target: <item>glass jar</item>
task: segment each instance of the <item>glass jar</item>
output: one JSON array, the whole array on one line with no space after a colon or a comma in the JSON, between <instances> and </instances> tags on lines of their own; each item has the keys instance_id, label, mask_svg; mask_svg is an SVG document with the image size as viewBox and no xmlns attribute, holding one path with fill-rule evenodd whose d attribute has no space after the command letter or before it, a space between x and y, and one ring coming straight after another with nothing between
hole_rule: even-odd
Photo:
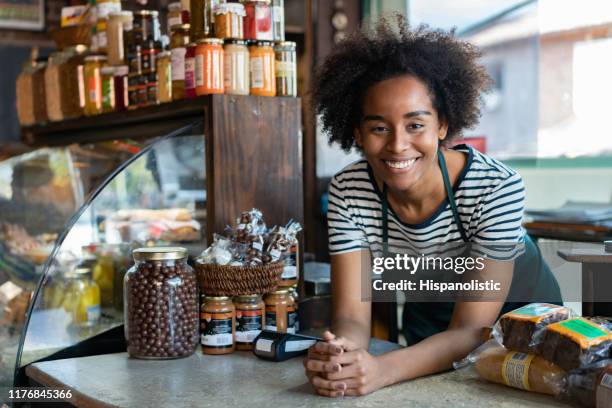
<instances>
[{"instance_id":1,"label":"glass jar","mask_svg":"<svg viewBox=\"0 0 612 408\"><path fill-rule=\"evenodd\" d=\"M126 110L129 105L128 88L128 76L129 70L128 66L122 65L124 66L117 66L115 70L114 79L115 108L115 110L120 111Z\"/></svg>"},{"instance_id":2,"label":"glass jar","mask_svg":"<svg viewBox=\"0 0 612 408\"><path fill-rule=\"evenodd\" d=\"M129 269L124 278L124 322L127 350L130 357L150 359L165 359L183 357L193 354L198 344L198 294L195 273L187 263L187 252L184 248L174 247L149 247L133 250L135 265Z\"/></svg>"},{"instance_id":3,"label":"glass jar","mask_svg":"<svg viewBox=\"0 0 612 408\"><path fill-rule=\"evenodd\" d=\"M264 299L266 311L265 316L265 329L278 332L295 334L295 323L297 315L295 311L295 303L293 299L289 294L287 289L283 289L267 294Z\"/></svg>"},{"instance_id":4,"label":"glass jar","mask_svg":"<svg viewBox=\"0 0 612 408\"><path fill-rule=\"evenodd\" d=\"M192 98L196 97L195 66L195 55L197 44L193 43L189 43L186 48L185 61L185 79L184 83L185 91L185 98Z\"/></svg>"},{"instance_id":5,"label":"glass jar","mask_svg":"<svg viewBox=\"0 0 612 408\"><path fill-rule=\"evenodd\" d=\"M211 37L214 33L214 18L213 13L214 5L220 2L219 0L190 0L190 20L191 28L190 35L193 42L207 37Z\"/></svg>"},{"instance_id":6,"label":"glass jar","mask_svg":"<svg viewBox=\"0 0 612 408\"><path fill-rule=\"evenodd\" d=\"M260 295L252 294L253 295L238 296L234 298L234 304L236 311L236 349L241 350L253 350L253 341L263 329L264 325L265 305Z\"/></svg>"},{"instance_id":7,"label":"glass jar","mask_svg":"<svg viewBox=\"0 0 612 408\"><path fill-rule=\"evenodd\" d=\"M109 16L107 28L107 56L109 65L121 65L125 63L124 40L124 25L131 26L133 17L132 12L126 11L115 13L111 13Z\"/></svg>"},{"instance_id":8,"label":"glass jar","mask_svg":"<svg viewBox=\"0 0 612 408\"><path fill-rule=\"evenodd\" d=\"M273 32L273 37L274 41L279 42L285 41L285 27L284 4L284 0L272 0L272 10Z\"/></svg>"},{"instance_id":9,"label":"glass jar","mask_svg":"<svg viewBox=\"0 0 612 408\"><path fill-rule=\"evenodd\" d=\"M215 38L208 38L197 41L195 60L196 60L195 68L196 90L196 95L221 94L224 92L224 80L223 76L224 70L223 40Z\"/></svg>"},{"instance_id":10,"label":"glass jar","mask_svg":"<svg viewBox=\"0 0 612 408\"><path fill-rule=\"evenodd\" d=\"M171 53L168 51L163 51L158 56L156 62L157 66L158 94L157 102L160 103L170 102L173 98L173 76L174 68L171 62Z\"/></svg>"},{"instance_id":11,"label":"glass jar","mask_svg":"<svg viewBox=\"0 0 612 408\"><path fill-rule=\"evenodd\" d=\"M158 77L156 72L152 72L143 75L146 79L146 105L153 105L158 103Z\"/></svg>"},{"instance_id":12,"label":"glass jar","mask_svg":"<svg viewBox=\"0 0 612 408\"><path fill-rule=\"evenodd\" d=\"M113 280L115 272L114 269L115 266L112 251L102 245L98 248L94 248L96 256L96 260L93 269L92 277L100 289L100 303L102 308L109 308L113 306Z\"/></svg>"},{"instance_id":13,"label":"glass jar","mask_svg":"<svg viewBox=\"0 0 612 408\"><path fill-rule=\"evenodd\" d=\"M105 65L107 60L106 56L100 55L90 55L85 58L84 75L86 91L85 94L85 105L84 114L90 116L102 113L102 87L101 68Z\"/></svg>"},{"instance_id":14,"label":"glass jar","mask_svg":"<svg viewBox=\"0 0 612 408\"><path fill-rule=\"evenodd\" d=\"M185 98L185 58L189 41L189 34L190 24L184 24L182 25L176 25L172 27L171 41L170 45L171 49L172 71L172 98L176 100Z\"/></svg>"},{"instance_id":15,"label":"glass jar","mask_svg":"<svg viewBox=\"0 0 612 408\"><path fill-rule=\"evenodd\" d=\"M106 66L101 68L101 79L102 101L102 109L103 113L108 113L114 111L115 104L114 81L115 68L110 66Z\"/></svg>"},{"instance_id":16,"label":"glass jar","mask_svg":"<svg viewBox=\"0 0 612 408\"><path fill-rule=\"evenodd\" d=\"M227 40L224 49L224 79L225 93L237 95L249 95L249 51L244 40Z\"/></svg>"},{"instance_id":17,"label":"glass jar","mask_svg":"<svg viewBox=\"0 0 612 408\"><path fill-rule=\"evenodd\" d=\"M245 1L244 4L246 14L244 18L244 38L250 40L260 40L273 41L272 14L269 0L260 0L258 1Z\"/></svg>"},{"instance_id":18,"label":"glass jar","mask_svg":"<svg viewBox=\"0 0 612 408\"><path fill-rule=\"evenodd\" d=\"M292 286L289 290L289 294L293 300L295 305L295 331L298 332L300 331L299 318L299 293L297 288L298 288L297 284Z\"/></svg>"},{"instance_id":19,"label":"glass jar","mask_svg":"<svg viewBox=\"0 0 612 408\"><path fill-rule=\"evenodd\" d=\"M289 96L293 97L297 96L297 67L296 46L295 42L284 41L279 43L274 47L275 53L275 66L276 88L276 96Z\"/></svg>"},{"instance_id":20,"label":"glass jar","mask_svg":"<svg viewBox=\"0 0 612 408\"><path fill-rule=\"evenodd\" d=\"M98 18L96 25L96 36L97 40L96 45L97 45L96 52L103 54L107 53L108 40L107 31L108 17Z\"/></svg>"},{"instance_id":21,"label":"glass jar","mask_svg":"<svg viewBox=\"0 0 612 408\"><path fill-rule=\"evenodd\" d=\"M180 2L175 2L168 4L167 21L167 28L169 32L173 26L188 23L188 21L184 21L182 6Z\"/></svg>"},{"instance_id":22,"label":"glass jar","mask_svg":"<svg viewBox=\"0 0 612 408\"><path fill-rule=\"evenodd\" d=\"M243 19L246 15L244 5L237 3L224 3L215 5L213 13L215 20L215 35L217 38L228 39L243 39L244 37Z\"/></svg>"},{"instance_id":23,"label":"glass jar","mask_svg":"<svg viewBox=\"0 0 612 408\"><path fill-rule=\"evenodd\" d=\"M249 47L250 82L250 92L252 95L267 96L275 96L276 92L275 79L275 54L270 42L262 41L258 41L256 44Z\"/></svg>"},{"instance_id":24,"label":"glass jar","mask_svg":"<svg viewBox=\"0 0 612 408\"><path fill-rule=\"evenodd\" d=\"M100 297L100 290L98 286L91 276L91 269L87 267L77 267L74 271L64 275L66 282L66 290L62 304L63 308L72 317L72 325L79 327L89 327L97 324L101 316Z\"/></svg>"},{"instance_id":25,"label":"glass jar","mask_svg":"<svg viewBox=\"0 0 612 408\"><path fill-rule=\"evenodd\" d=\"M235 348L235 338L234 336L236 324L236 310L230 298L225 296L206 296L201 308L200 321L202 352L206 354L228 354L234 352Z\"/></svg>"},{"instance_id":26,"label":"glass jar","mask_svg":"<svg viewBox=\"0 0 612 408\"><path fill-rule=\"evenodd\" d=\"M142 48L141 57L142 69L142 73L145 74L152 72L155 72L156 67L155 60L156 55L157 51L155 42L152 40L148 40L144 42Z\"/></svg>"},{"instance_id":27,"label":"glass jar","mask_svg":"<svg viewBox=\"0 0 612 408\"><path fill-rule=\"evenodd\" d=\"M126 56L127 56L127 61L131 75L132 74L138 75L142 73L142 46L139 44L133 45L128 48Z\"/></svg>"},{"instance_id":28,"label":"glass jar","mask_svg":"<svg viewBox=\"0 0 612 408\"><path fill-rule=\"evenodd\" d=\"M159 13L155 10L139 10L134 12L133 31L133 40L135 44L141 43L148 40L159 41L161 35L159 21Z\"/></svg>"}]
</instances>

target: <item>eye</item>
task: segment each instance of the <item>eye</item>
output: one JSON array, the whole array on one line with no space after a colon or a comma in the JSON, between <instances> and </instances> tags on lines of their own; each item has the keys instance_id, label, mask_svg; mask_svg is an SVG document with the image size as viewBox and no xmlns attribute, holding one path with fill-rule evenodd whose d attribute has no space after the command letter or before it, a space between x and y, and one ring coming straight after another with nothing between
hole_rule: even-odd
<instances>
[{"instance_id":1,"label":"eye","mask_svg":"<svg viewBox=\"0 0 612 408\"><path fill-rule=\"evenodd\" d=\"M380 134L382 133L386 133L390 130L387 127L383 126L375 126L371 128L371 131L374 133Z\"/></svg>"},{"instance_id":2,"label":"eye","mask_svg":"<svg viewBox=\"0 0 612 408\"><path fill-rule=\"evenodd\" d=\"M411 123L413 124L409 124L408 127L409 130L418 130L424 127L424 125L423 124L415 123Z\"/></svg>"}]
</instances>

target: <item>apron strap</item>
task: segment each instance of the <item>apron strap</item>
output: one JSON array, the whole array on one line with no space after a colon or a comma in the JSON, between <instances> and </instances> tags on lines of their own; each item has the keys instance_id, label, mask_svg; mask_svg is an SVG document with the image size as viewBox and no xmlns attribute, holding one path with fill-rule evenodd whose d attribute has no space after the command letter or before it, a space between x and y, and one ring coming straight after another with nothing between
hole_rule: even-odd
<instances>
[{"instance_id":1,"label":"apron strap","mask_svg":"<svg viewBox=\"0 0 612 408\"><path fill-rule=\"evenodd\" d=\"M453 215L456 224L458 228L460 234L464 242L468 242L469 241L463 227L458 211L448 173L446 164L445 159L442 152L438 149L438 159L448 199Z\"/></svg>"}]
</instances>

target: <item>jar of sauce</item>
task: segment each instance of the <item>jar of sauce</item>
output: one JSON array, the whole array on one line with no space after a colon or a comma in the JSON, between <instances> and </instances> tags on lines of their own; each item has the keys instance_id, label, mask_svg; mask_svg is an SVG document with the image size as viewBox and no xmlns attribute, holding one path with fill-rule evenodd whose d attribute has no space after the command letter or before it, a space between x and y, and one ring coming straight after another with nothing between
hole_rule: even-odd
<instances>
[{"instance_id":1,"label":"jar of sauce","mask_svg":"<svg viewBox=\"0 0 612 408\"><path fill-rule=\"evenodd\" d=\"M295 309L295 303L293 299L289 294L287 289L283 289L267 294L264 299L266 308L265 321L265 329L268 330L284 333L296 333L295 324L297 316Z\"/></svg>"},{"instance_id":2,"label":"jar of sauce","mask_svg":"<svg viewBox=\"0 0 612 408\"><path fill-rule=\"evenodd\" d=\"M263 329L264 325L265 309L265 305L261 297L255 293L251 295L240 296L234 297L234 303L236 310L236 349L241 350L253 350L253 341Z\"/></svg>"},{"instance_id":3,"label":"jar of sauce","mask_svg":"<svg viewBox=\"0 0 612 408\"><path fill-rule=\"evenodd\" d=\"M259 0L257 1L245 1L244 4L246 14L244 18L244 33L245 39L252 40L260 40L273 41L272 14L270 3L270 0Z\"/></svg>"},{"instance_id":4,"label":"jar of sauce","mask_svg":"<svg viewBox=\"0 0 612 408\"><path fill-rule=\"evenodd\" d=\"M195 66L195 53L197 45L194 43L189 43L186 48L185 61L185 79L184 83L185 91L185 98L192 98L196 97Z\"/></svg>"},{"instance_id":5,"label":"jar of sauce","mask_svg":"<svg viewBox=\"0 0 612 408\"><path fill-rule=\"evenodd\" d=\"M225 93L237 95L248 95L250 90L249 83L249 51L244 40L227 40L224 49L224 75Z\"/></svg>"},{"instance_id":6,"label":"jar of sauce","mask_svg":"<svg viewBox=\"0 0 612 408\"><path fill-rule=\"evenodd\" d=\"M224 80L223 76L224 70L224 63L223 40L215 38L207 38L198 41L195 54L195 61L196 95L221 94L224 92Z\"/></svg>"},{"instance_id":7,"label":"jar of sauce","mask_svg":"<svg viewBox=\"0 0 612 408\"><path fill-rule=\"evenodd\" d=\"M202 352L206 354L228 354L235 351L235 340L234 336L236 324L236 312L235 307L230 298L225 296L206 296L201 308L200 321Z\"/></svg>"},{"instance_id":8,"label":"jar of sauce","mask_svg":"<svg viewBox=\"0 0 612 408\"><path fill-rule=\"evenodd\" d=\"M133 250L135 265L129 269L124 278L124 291L125 295L124 308L125 333L128 353L131 357L150 359L168 359L188 356L194 353L198 343L198 292L196 278L193 270L187 263L187 252L184 248L174 247L147 247Z\"/></svg>"},{"instance_id":9,"label":"jar of sauce","mask_svg":"<svg viewBox=\"0 0 612 408\"><path fill-rule=\"evenodd\" d=\"M183 24L181 25L175 25L171 27L172 32L170 45L171 49L172 73L172 96L174 100L183 99L185 96L185 59L187 50L187 46L189 43L189 34L190 24Z\"/></svg>"},{"instance_id":10,"label":"jar of sauce","mask_svg":"<svg viewBox=\"0 0 612 408\"><path fill-rule=\"evenodd\" d=\"M228 39L243 39L244 37L243 19L246 14L244 5L237 3L223 3L215 5L213 12L215 20L215 35L217 38Z\"/></svg>"},{"instance_id":11,"label":"jar of sauce","mask_svg":"<svg viewBox=\"0 0 612 408\"><path fill-rule=\"evenodd\" d=\"M297 69L296 42L285 41L276 44L274 48L275 54L275 66L276 88L276 96L289 96L293 97L297 96Z\"/></svg>"},{"instance_id":12,"label":"jar of sauce","mask_svg":"<svg viewBox=\"0 0 612 408\"><path fill-rule=\"evenodd\" d=\"M156 63L157 65L156 69L157 71L158 89L157 102L160 103L170 102L173 98L173 67L171 63L171 53L168 51L164 51L157 55Z\"/></svg>"},{"instance_id":13,"label":"jar of sauce","mask_svg":"<svg viewBox=\"0 0 612 408\"><path fill-rule=\"evenodd\" d=\"M114 80L115 109L117 111L122 111L126 110L129 105L128 90L128 79L129 67L125 65L115 67Z\"/></svg>"},{"instance_id":14,"label":"jar of sauce","mask_svg":"<svg viewBox=\"0 0 612 408\"><path fill-rule=\"evenodd\" d=\"M84 111L85 115L90 116L99 114L103 112L102 103L102 85L101 68L106 64L107 56L99 55L91 55L85 58L84 74L86 91L85 94L85 107Z\"/></svg>"},{"instance_id":15,"label":"jar of sauce","mask_svg":"<svg viewBox=\"0 0 612 408\"><path fill-rule=\"evenodd\" d=\"M267 96L276 96L275 71L275 54L270 42L264 41L258 41L256 44L249 47L250 77L250 92L252 95Z\"/></svg>"}]
</instances>

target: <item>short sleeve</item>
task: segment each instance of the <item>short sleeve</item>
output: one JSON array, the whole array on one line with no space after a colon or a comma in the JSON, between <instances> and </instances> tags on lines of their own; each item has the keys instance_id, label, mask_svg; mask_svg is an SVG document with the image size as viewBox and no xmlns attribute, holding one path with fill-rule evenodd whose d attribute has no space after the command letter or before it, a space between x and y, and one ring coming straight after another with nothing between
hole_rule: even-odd
<instances>
[{"instance_id":1,"label":"short sleeve","mask_svg":"<svg viewBox=\"0 0 612 408\"><path fill-rule=\"evenodd\" d=\"M366 236L363 230L358 224L351 212L350 207L344 197L345 190L342 186L342 182L336 176L332 180L329 186L329 199L327 219L328 225L329 251L330 255L334 255L352 252L361 250L368 246Z\"/></svg>"},{"instance_id":2,"label":"short sleeve","mask_svg":"<svg viewBox=\"0 0 612 408\"><path fill-rule=\"evenodd\" d=\"M524 212L525 192L523 181L519 174L514 172L491 190L481 202L477 212L476 229L470 241L477 244L485 255L495 259L504 260L514 260L524 252L524 231L522 227L522 221Z\"/></svg>"}]
</instances>

